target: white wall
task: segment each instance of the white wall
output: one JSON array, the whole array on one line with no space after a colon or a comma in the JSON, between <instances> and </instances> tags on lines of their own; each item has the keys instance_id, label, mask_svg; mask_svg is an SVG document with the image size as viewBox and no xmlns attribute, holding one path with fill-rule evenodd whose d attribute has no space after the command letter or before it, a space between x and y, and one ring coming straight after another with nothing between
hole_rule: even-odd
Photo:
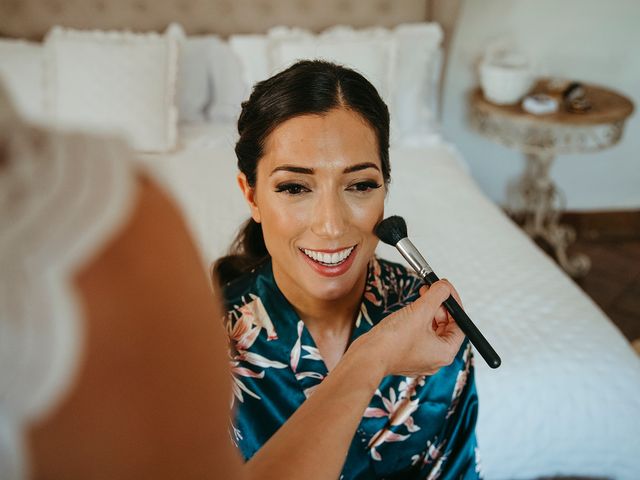
<instances>
[{"instance_id":1,"label":"white wall","mask_svg":"<svg viewBox=\"0 0 640 480\"><path fill-rule=\"evenodd\" d=\"M510 39L518 49L530 55L541 67L541 73L595 83L615 89L625 94L640 108L640 0L464 0L452 44L445 81L443 112L443 129L446 137L458 146L469 163L474 176L484 191L495 201L504 204L506 183L519 175L524 165L524 158L515 151L492 143L470 130L466 122L466 93L478 83L474 64L489 43L497 39ZM553 178L565 193L569 210L640 209L640 114L636 111L627 122L623 137L618 145L598 153L561 156L557 158L552 171Z\"/></svg>"}]
</instances>

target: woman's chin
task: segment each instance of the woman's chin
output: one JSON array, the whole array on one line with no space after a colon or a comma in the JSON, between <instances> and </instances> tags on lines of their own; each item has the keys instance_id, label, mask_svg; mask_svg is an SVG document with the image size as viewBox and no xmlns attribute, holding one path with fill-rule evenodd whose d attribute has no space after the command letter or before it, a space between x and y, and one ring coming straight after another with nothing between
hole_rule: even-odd
<instances>
[{"instance_id":1,"label":"woman's chin","mask_svg":"<svg viewBox=\"0 0 640 480\"><path fill-rule=\"evenodd\" d=\"M304 276L307 281L300 282L301 286L305 284L307 292L315 298L319 300L328 301L337 301L351 295L361 296L364 285L360 282L367 272L367 263L360 265L361 262L357 262L344 274L331 277L325 276L314 271Z\"/></svg>"},{"instance_id":2,"label":"woman's chin","mask_svg":"<svg viewBox=\"0 0 640 480\"><path fill-rule=\"evenodd\" d=\"M313 288L312 293L308 293L317 301L324 302L337 302L343 300L350 295L353 290L354 289L346 287L343 285L338 286L318 286L318 288Z\"/></svg>"}]
</instances>

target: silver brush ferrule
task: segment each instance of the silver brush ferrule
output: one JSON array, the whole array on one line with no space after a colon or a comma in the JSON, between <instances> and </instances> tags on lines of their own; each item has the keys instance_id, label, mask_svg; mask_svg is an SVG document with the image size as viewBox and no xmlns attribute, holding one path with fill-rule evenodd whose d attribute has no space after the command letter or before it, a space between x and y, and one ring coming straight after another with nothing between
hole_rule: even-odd
<instances>
[{"instance_id":1,"label":"silver brush ferrule","mask_svg":"<svg viewBox=\"0 0 640 480\"><path fill-rule=\"evenodd\" d=\"M425 278L427 274L432 273L433 271L427 262L408 238L402 238L396 245L396 247L401 254L415 271L419 274L420 277Z\"/></svg>"}]
</instances>

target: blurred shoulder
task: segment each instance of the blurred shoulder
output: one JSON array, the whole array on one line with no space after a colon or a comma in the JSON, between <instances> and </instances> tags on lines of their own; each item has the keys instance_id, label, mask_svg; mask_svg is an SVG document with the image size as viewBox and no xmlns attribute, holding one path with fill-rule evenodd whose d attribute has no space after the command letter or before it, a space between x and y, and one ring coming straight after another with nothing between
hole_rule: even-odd
<instances>
[{"instance_id":1,"label":"blurred shoulder","mask_svg":"<svg viewBox=\"0 0 640 480\"><path fill-rule=\"evenodd\" d=\"M98 255L76 275L76 284L84 301L88 319L94 326L99 325L107 329L109 335L148 335L149 329L157 332L181 323L186 318L191 320L183 328L191 328L200 323L210 321L217 313L217 307L203 261L192 239L181 212L172 199L163 189L147 177L138 174L136 181L136 201L128 221L120 231ZM144 342L136 348L152 350L157 345L152 342Z\"/></svg>"},{"instance_id":2,"label":"blurred shoulder","mask_svg":"<svg viewBox=\"0 0 640 480\"><path fill-rule=\"evenodd\" d=\"M93 478L101 471L111 471L116 478L159 478L198 477L203 472L231 466L232 452L227 446L227 409L230 392L227 367L226 336L217 319L220 315L204 266L180 212L168 194L147 178L138 177L136 202L129 220L104 249L77 273L75 283L86 326L84 358L73 387L57 410L31 432L30 439L36 472L62 472L58 478ZM55 453L62 450L84 452L71 464ZM184 444L195 446L185 454ZM92 433L87 437L88 425Z\"/></svg>"}]
</instances>

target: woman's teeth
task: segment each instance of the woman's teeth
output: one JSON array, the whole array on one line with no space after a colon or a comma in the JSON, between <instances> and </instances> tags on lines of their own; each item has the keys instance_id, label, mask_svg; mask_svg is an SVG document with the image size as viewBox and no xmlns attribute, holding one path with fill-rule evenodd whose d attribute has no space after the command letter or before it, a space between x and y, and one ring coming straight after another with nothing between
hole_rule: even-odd
<instances>
[{"instance_id":1,"label":"woman's teeth","mask_svg":"<svg viewBox=\"0 0 640 480\"><path fill-rule=\"evenodd\" d=\"M315 261L324 265L331 266L335 266L340 264L346 260L352 252L356 246L353 246L346 249L337 252L331 253L325 253L307 249L301 249L308 257Z\"/></svg>"}]
</instances>

